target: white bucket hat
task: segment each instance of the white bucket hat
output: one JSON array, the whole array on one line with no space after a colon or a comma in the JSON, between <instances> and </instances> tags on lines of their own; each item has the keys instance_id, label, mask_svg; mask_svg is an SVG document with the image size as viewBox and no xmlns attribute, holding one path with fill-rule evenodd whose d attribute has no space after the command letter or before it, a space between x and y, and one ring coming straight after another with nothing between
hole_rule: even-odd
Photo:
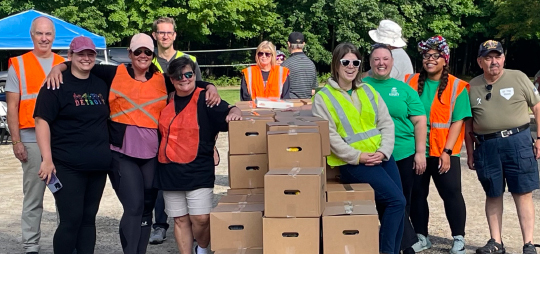
<instances>
[{"instance_id":1,"label":"white bucket hat","mask_svg":"<svg viewBox=\"0 0 540 282\"><path fill-rule=\"evenodd\" d=\"M379 43L386 44L391 46L400 48L406 46L405 40L401 38L401 27L396 23L390 20L382 20L376 30L369 30L369 34L373 41Z\"/></svg>"}]
</instances>

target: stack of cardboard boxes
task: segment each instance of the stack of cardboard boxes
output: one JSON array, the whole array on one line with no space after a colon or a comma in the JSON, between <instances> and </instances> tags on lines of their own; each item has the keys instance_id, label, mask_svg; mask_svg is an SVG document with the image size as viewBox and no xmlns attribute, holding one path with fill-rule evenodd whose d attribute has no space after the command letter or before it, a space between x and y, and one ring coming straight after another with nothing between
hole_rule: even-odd
<instances>
[{"instance_id":1,"label":"stack of cardboard boxes","mask_svg":"<svg viewBox=\"0 0 540 282\"><path fill-rule=\"evenodd\" d=\"M255 108L254 102L240 102L236 105L243 111L244 120L230 122L229 127L229 180L230 188L227 195L221 198L217 207L212 210L210 218L211 230L211 246L216 254L289 253L317 254L322 253L378 253L378 221L374 203L373 191L368 184L339 184L339 169L327 167L325 157L330 154L328 121L312 116L310 111L290 112ZM291 101L305 104L309 101Z\"/></svg>"}]
</instances>

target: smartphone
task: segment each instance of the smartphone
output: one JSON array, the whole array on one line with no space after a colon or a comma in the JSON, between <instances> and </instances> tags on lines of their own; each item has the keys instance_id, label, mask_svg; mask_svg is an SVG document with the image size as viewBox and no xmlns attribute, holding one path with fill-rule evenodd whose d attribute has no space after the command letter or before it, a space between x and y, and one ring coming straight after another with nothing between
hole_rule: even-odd
<instances>
[{"instance_id":1,"label":"smartphone","mask_svg":"<svg viewBox=\"0 0 540 282\"><path fill-rule=\"evenodd\" d=\"M48 185L47 183L47 187L52 191L50 192L55 193L63 187L61 183L58 179L54 173L51 173L51 178L50 180ZM46 182L46 178L44 181Z\"/></svg>"}]
</instances>

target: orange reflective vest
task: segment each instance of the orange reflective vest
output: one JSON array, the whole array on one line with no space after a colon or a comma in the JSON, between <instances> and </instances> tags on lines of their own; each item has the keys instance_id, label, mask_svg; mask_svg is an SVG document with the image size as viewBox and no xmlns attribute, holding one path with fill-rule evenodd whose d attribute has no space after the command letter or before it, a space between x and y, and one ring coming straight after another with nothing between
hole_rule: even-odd
<instances>
[{"instance_id":1,"label":"orange reflective vest","mask_svg":"<svg viewBox=\"0 0 540 282\"><path fill-rule=\"evenodd\" d=\"M457 97L466 88L468 92L470 89L469 83L459 79L452 75L449 74L447 88L443 91L440 102L436 94L429 115L430 128L429 139L429 156L439 157L444 149L452 121L452 114ZM463 123L459 136L452 150L452 155L460 153L464 138L465 132L465 123ZM419 74L407 74L404 81L417 91Z\"/></svg>"},{"instance_id":2,"label":"orange reflective vest","mask_svg":"<svg viewBox=\"0 0 540 282\"><path fill-rule=\"evenodd\" d=\"M198 153L199 143L199 128L197 110L197 105L200 93L204 89L200 88L196 88L189 103L183 110L176 115L174 99L164 108L159 119L159 130L162 137L159 148L158 155L158 161L161 163L172 163L185 164L194 161Z\"/></svg>"},{"instance_id":3,"label":"orange reflective vest","mask_svg":"<svg viewBox=\"0 0 540 282\"><path fill-rule=\"evenodd\" d=\"M35 124L33 116L36 100L39 92L48 74L45 73L39 61L33 52L29 52L17 57L13 57L9 59L8 66L13 66L19 80L19 91L20 95L19 112L19 129L34 128ZM65 61L65 59L57 54L53 53L53 66L57 65Z\"/></svg>"},{"instance_id":4,"label":"orange reflective vest","mask_svg":"<svg viewBox=\"0 0 540 282\"><path fill-rule=\"evenodd\" d=\"M243 75L246 82L247 90L253 101L258 97L263 98L271 98L280 99L282 94L283 85L285 82L289 74L289 68L283 67L277 65L271 68L266 85L266 87L264 83L261 70L256 64L255 66L251 66L242 70Z\"/></svg>"},{"instance_id":5,"label":"orange reflective vest","mask_svg":"<svg viewBox=\"0 0 540 282\"><path fill-rule=\"evenodd\" d=\"M110 113L110 117L112 121L124 124L154 129L158 129L158 121L161 111L166 105L167 93L164 76L160 73L154 73L150 80L143 82L133 79L129 74L125 65L121 64L117 68L116 74L111 85L109 97Z\"/></svg>"}]
</instances>

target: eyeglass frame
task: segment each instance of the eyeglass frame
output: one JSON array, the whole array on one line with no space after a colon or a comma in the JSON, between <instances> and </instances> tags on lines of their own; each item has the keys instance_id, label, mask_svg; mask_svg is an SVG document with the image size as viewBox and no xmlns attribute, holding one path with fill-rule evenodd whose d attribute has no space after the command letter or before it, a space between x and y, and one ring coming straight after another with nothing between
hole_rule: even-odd
<instances>
[{"instance_id":1,"label":"eyeglass frame","mask_svg":"<svg viewBox=\"0 0 540 282\"><path fill-rule=\"evenodd\" d=\"M485 100L488 101L490 100L492 96L492 92L491 92L493 88L493 85L492 84L489 84L485 85L485 88L488 92L485 97Z\"/></svg>"},{"instance_id":2,"label":"eyeglass frame","mask_svg":"<svg viewBox=\"0 0 540 282\"><path fill-rule=\"evenodd\" d=\"M346 67L348 67L352 62L352 66L355 68L359 68L361 64L361 60L359 59L353 60L345 59L340 59L340 61L339 59L341 66ZM358 65L356 66L354 65L356 61L357 63L358 61ZM348 63L346 64L343 62L347 61Z\"/></svg>"},{"instance_id":3,"label":"eyeglass frame","mask_svg":"<svg viewBox=\"0 0 540 282\"><path fill-rule=\"evenodd\" d=\"M194 71L189 71L187 72L178 74L177 76L171 77L174 79L179 81L183 79L185 77L186 79L190 79L194 77ZM187 77L188 73L190 77Z\"/></svg>"},{"instance_id":4,"label":"eyeglass frame","mask_svg":"<svg viewBox=\"0 0 540 282\"><path fill-rule=\"evenodd\" d=\"M430 60L432 57L435 61L442 57L444 56L440 53L423 53L422 56L423 59L426 60ZM434 57L438 56L437 57L437 58ZM426 57L427 55L427 59Z\"/></svg>"},{"instance_id":5,"label":"eyeglass frame","mask_svg":"<svg viewBox=\"0 0 540 282\"><path fill-rule=\"evenodd\" d=\"M159 36L157 37L164 37L164 35L169 35L167 36L171 37L177 32L173 31L174 32L166 31L158 31L154 32Z\"/></svg>"}]
</instances>

